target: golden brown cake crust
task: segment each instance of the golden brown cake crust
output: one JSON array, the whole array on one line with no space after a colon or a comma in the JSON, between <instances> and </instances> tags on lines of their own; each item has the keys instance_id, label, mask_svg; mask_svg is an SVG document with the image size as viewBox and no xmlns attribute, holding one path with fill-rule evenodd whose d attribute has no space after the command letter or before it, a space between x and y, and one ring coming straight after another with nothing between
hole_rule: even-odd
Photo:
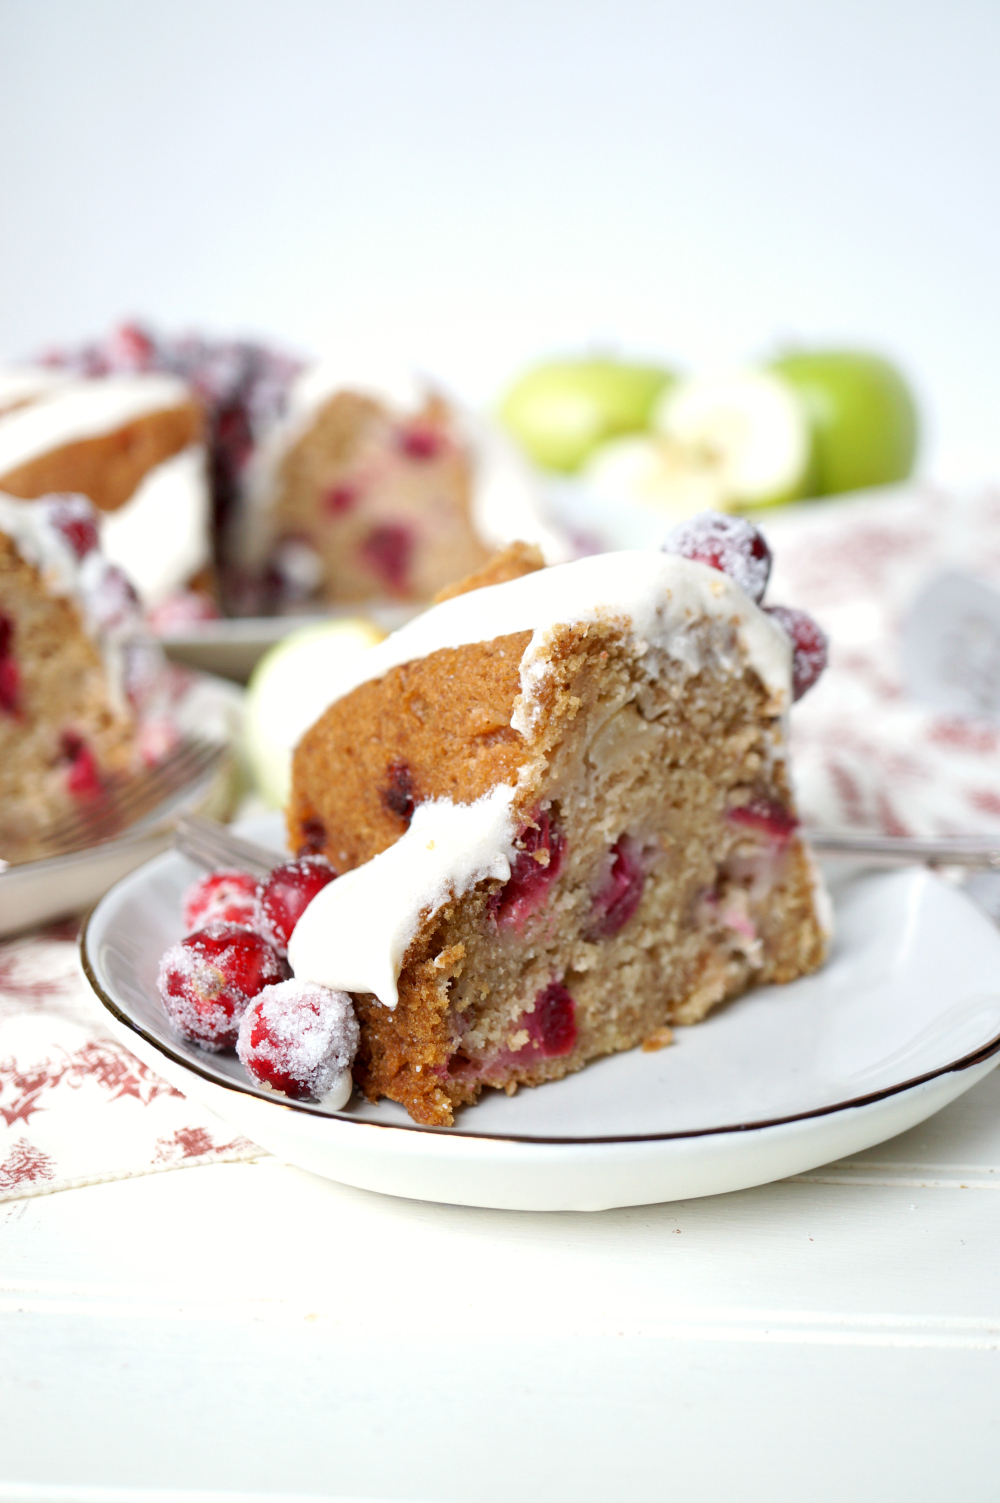
<instances>
[{"instance_id":1,"label":"golden brown cake crust","mask_svg":"<svg viewBox=\"0 0 1000 1503\"><path fill-rule=\"evenodd\" d=\"M180 406L144 415L105 434L56 447L0 477L0 490L22 499L34 499L51 493L72 492L87 496L100 511L115 511L129 500L148 471L202 438L203 418L200 407L193 400Z\"/></svg>"},{"instance_id":2,"label":"golden brown cake crust","mask_svg":"<svg viewBox=\"0 0 1000 1503\"><path fill-rule=\"evenodd\" d=\"M479 569L453 584L446 586L437 592L432 603L436 604L481 588L503 583L538 571L546 566L539 546L515 540L505 548L497 552Z\"/></svg>"},{"instance_id":3,"label":"golden brown cake crust","mask_svg":"<svg viewBox=\"0 0 1000 1503\"><path fill-rule=\"evenodd\" d=\"M392 844L407 829L414 802L439 797L470 803L499 783L515 783L524 757L524 740L509 726L513 705L520 690L519 664L532 633L526 631L484 643L443 650L390 671L383 679L362 685L331 706L301 740L295 752L293 790L287 814L290 848L323 851L340 871L356 867Z\"/></svg>"}]
</instances>

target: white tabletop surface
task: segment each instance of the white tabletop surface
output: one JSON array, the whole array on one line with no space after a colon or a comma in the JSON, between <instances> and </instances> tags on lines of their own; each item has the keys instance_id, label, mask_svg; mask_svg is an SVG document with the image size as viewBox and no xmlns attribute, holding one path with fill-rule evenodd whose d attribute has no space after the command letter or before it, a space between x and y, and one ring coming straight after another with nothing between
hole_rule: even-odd
<instances>
[{"instance_id":1,"label":"white tabletop surface","mask_svg":"<svg viewBox=\"0 0 1000 1503\"><path fill-rule=\"evenodd\" d=\"M0 1499L90 1503L196 1499L221 1495L549 1503L678 1498L703 1500L994 1499L1000 1494L1000 1274L1000 1075L993 1074L936 1118L859 1158L767 1187L717 1198L587 1215L492 1212L397 1200L338 1186L272 1160L181 1170L16 1201L0 1208Z\"/></svg>"}]
</instances>

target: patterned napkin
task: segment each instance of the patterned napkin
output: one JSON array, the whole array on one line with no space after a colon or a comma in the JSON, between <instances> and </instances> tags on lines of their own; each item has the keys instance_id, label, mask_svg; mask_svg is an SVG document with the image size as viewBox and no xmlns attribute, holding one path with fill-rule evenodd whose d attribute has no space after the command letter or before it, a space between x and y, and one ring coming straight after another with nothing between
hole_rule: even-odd
<instances>
[{"instance_id":1,"label":"patterned napkin","mask_svg":"<svg viewBox=\"0 0 1000 1503\"><path fill-rule=\"evenodd\" d=\"M902 686L898 648L900 624L929 578L950 566L1000 585L1000 491L951 498L925 486L775 513L765 523L777 560L768 600L808 609L832 636L831 668L792 715L795 775L804 819L818 826L919 834L1000 830L1000 725L945 716L908 700ZM101 1008L79 977L71 925L0 945L0 1200L179 1167L264 1156L259 1149L169 1086L108 1035Z\"/></svg>"},{"instance_id":2,"label":"patterned napkin","mask_svg":"<svg viewBox=\"0 0 1000 1503\"><path fill-rule=\"evenodd\" d=\"M78 972L74 922L30 937L0 943L0 1201L167 1169L262 1157L265 1152L174 1089L111 1038L103 1022L103 1011Z\"/></svg>"},{"instance_id":3,"label":"patterned napkin","mask_svg":"<svg viewBox=\"0 0 1000 1503\"><path fill-rule=\"evenodd\" d=\"M832 643L828 672L792 712L792 741L795 778L803 820L817 827L869 829L902 836L1000 831L1000 724L986 720L948 716L915 702L904 693L900 655L901 626L926 585L945 570L960 570L989 584L1000 585L1000 490L950 496L930 486L913 486L885 495L869 494L852 501L819 503L767 518L765 526L776 560L767 600L808 609L826 630Z\"/></svg>"}]
</instances>

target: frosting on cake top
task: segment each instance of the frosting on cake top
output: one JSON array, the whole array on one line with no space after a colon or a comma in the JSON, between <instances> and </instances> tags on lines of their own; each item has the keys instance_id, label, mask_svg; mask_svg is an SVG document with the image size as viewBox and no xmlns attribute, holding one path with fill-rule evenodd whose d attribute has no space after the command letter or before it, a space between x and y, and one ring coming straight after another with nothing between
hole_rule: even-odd
<instances>
[{"instance_id":1,"label":"frosting on cake top","mask_svg":"<svg viewBox=\"0 0 1000 1503\"><path fill-rule=\"evenodd\" d=\"M660 653L696 672L709 661L733 674L752 668L771 695L771 710L782 722L790 705L792 657L789 637L731 579L706 565L659 552L633 551L592 557L455 597L433 608L346 665L333 700L401 665L437 651L531 630L533 635L520 663L521 692L510 723L523 734L530 735L540 690L548 670L551 635L559 625L620 620L653 673ZM516 835L512 804L515 788L499 784L484 798L464 806L442 799L418 805L408 830L387 850L323 888L306 909L290 938L289 959L296 976L347 991L373 993L388 1008L396 1007L398 975L408 946L424 918L488 877L508 880ZM705 633L706 618L718 629ZM781 751L780 729L774 750Z\"/></svg>"},{"instance_id":2,"label":"frosting on cake top","mask_svg":"<svg viewBox=\"0 0 1000 1503\"><path fill-rule=\"evenodd\" d=\"M45 381L37 383L30 401L0 415L0 477L7 474L57 448L112 432L117 428L151 413L183 407L192 399L186 385L175 377L156 374L116 376L92 380L64 380L42 371ZM2 380L14 393L16 373L27 383L31 373L6 372ZM30 395L30 384L24 395Z\"/></svg>"},{"instance_id":3,"label":"frosting on cake top","mask_svg":"<svg viewBox=\"0 0 1000 1503\"><path fill-rule=\"evenodd\" d=\"M776 714L786 711L791 702L792 649L788 636L732 579L707 565L653 550L629 550L599 555L548 568L507 582L471 591L433 606L377 645L351 659L332 686L331 703L364 682L383 677L390 669L434 652L530 630L534 635L521 663L522 700L530 700L545 670L547 641L556 626L615 619L627 624L644 651L661 651L696 671L703 665L707 651L733 673L751 667L774 698ZM731 628L730 643L715 633L708 649L698 628L706 617ZM515 709L514 729L526 729L524 703Z\"/></svg>"}]
</instances>

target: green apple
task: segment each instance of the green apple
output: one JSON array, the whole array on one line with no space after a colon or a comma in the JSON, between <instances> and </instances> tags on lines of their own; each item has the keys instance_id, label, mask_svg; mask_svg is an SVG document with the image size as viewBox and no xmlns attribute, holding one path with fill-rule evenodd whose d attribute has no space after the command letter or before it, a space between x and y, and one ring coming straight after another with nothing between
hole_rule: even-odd
<instances>
[{"instance_id":1,"label":"green apple","mask_svg":"<svg viewBox=\"0 0 1000 1503\"><path fill-rule=\"evenodd\" d=\"M658 366L639 365L607 358L588 358L544 363L528 371L506 392L499 409L502 423L536 463L549 470L575 472L599 444L611 438L647 429L655 402L676 378L670 371Z\"/></svg>"},{"instance_id":2,"label":"green apple","mask_svg":"<svg viewBox=\"0 0 1000 1503\"><path fill-rule=\"evenodd\" d=\"M811 427L815 473L815 494L828 494L901 481L911 473L917 450L919 422L915 398L901 373L888 361L876 355L853 349L789 353L772 363L771 368L791 384L803 404Z\"/></svg>"},{"instance_id":3,"label":"green apple","mask_svg":"<svg viewBox=\"0 0 1000 1503\"><path fill-rule=\"evenodd\" d=\"M258 791L268 804L279 808L286 803L290 789L292 753L299 739L331 703L331 688L345 662L383 639L386 634L367 618L353 616L296 629L269 650L256 665L247 688L243 723L244 751Z\"/></svg>"}]
</instances>

